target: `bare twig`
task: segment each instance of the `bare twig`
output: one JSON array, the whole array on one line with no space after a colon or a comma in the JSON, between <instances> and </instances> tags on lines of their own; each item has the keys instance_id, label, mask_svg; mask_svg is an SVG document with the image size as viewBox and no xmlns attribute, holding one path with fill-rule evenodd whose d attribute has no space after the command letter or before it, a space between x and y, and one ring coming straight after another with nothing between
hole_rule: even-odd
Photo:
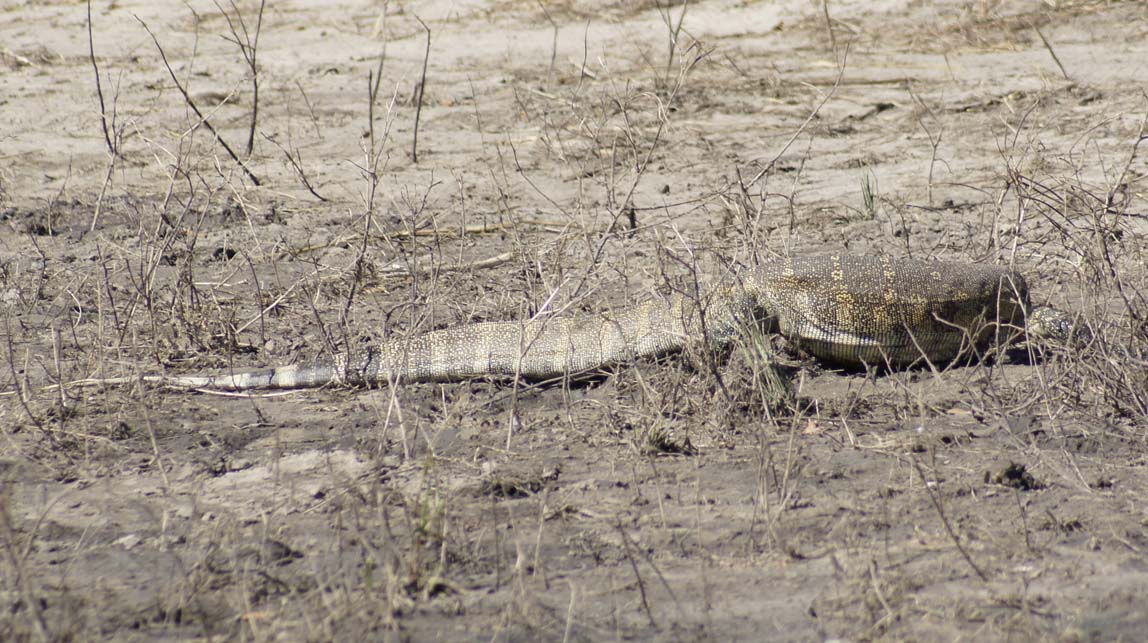
<instances>
[{"instance_id":1,"label":"bare twig","mask_svg":"<svg viewBox=\"0 0 1148 643\"><path fill-rule=\"evenodd\" d=\"M1071 82L1071 80L1065 68L1059 59L1051 45L1040 30L1035 24L1031 24L1032 28L1044 45L1065 79Z\"/></svg>"},{"instance_id":2,"label":"bare twig","mask_svg":"<svg viewBox=\"0 0 1148 643\"><path fill-rule=\"evenodd\" d=\"M240 50L250 70L253 93L251 119L248 140L246 146L246 153L248 157L252 154L259 110L259 76L257 62L257 50L265 4L265 0L260 1L255 28L253 36L248 30L246 23L239 9L235 4L233 0L229 0L231 7L235 12L239 23L238 31L228 12L215 0L215 5L227 22L232 36L231 40ZM242 33L242 42L240 38L240 29Z\"/></svg>"},{"instance_id":3,"label":"bare twig","mask_svg":"<svg viewBox=\"0 0 1148 643\"><path fill-rule=\"evenodd\" d=\"M1137 158L1138 149L1141 143L1148 139L1145 133L1146 124L1148 124L1148 110L1142 117L1139 125L1135 141L1132 146L1126 163L1117 179L1112 183L1106 196L1106 206L1110 208L1113 207L1116 193L1121 190L1133 162ZM1148 99L1148 94L1142 92L1142 96Z\"/></svg>"},{"instance_id":4,"label":"bare twig","mask_svg":"<svg viewBox=\"0 0 1148 643\"><path fill-rule=\"evenodd\" d=\"M944 127L941 123L935 136L926 124L923 116L918 116L917 120L919 125L929 139L931 147L931 154L927 178L926 194L927 198L927 204L931 207L933 203L934 170L937 163L938 149L943 139ZM930 118L939 122L932 108L920 97L915 92L910 84L909 93L915 103L925 111Z\"/></svg>"},{"instance_id":5,"label":"bare twig","mask_svg":"<svg viewBox=\"0 0 1148 643\"><path fill-rule=\"evenodd\" d=\"M381 269L380 276L385 278L406 277L421 274L438 274L454 272L470 272L503 264L513 260L514 252L506 252L497 255L469 262L450 265L428 267L424 266L389 266Z\"/></svg>"},{"instance_id":6,"label":"bare twig","mask_svg":"<svg viewBox=\"0 0 1148 643\"><path fill-rule=\"evenodd\" d=\"M832 51L835 58L837 55L837 44L828 5L829 4L828 0L822 0L822 9L827 31L829 36Z\"/></svg>"},{"instance_id":7,"label":"bare twig","mask_svg":"<svg viewBox=\"0 0 1148 643\"><path fill-rule=\"evenodd\" d=\"M988 577L974 561L962 544L959 537L955 532L945 514L937 493L929 484L922 467L917 459L911 458L914 467L921 479L922 484L942 523L946 532L962 556L982 581L988 582Z\"/></svg>"},{"instance_id":8,"label":"bare twig","mask_svg":"<svg viewBox=\"0 0 1148 643\"><path fill-rule=\"evenodd\" d=\"M350 311L365 269L370 231L374 224L373 214L375 200L380 180L379 165L383 149L389 136L392 121L390 117L395 99L394 93L387 108L388 115L381 140L376 142L374 119L375 98L380 81L375 79L372 71L368 71L368 130L369 134L367 155L364 166L359 168L367 180L367 196L363 220L364 222L362 243L354 265L355 275L341 318L343 331L349 339L349 327L348 322ZM382 69L382 59L378 68ZM380 57L385 57L385 50Z\"/></svg>"},{"instance_id":9,"label":"bare twig","mask_svg":"<svg viewBox=\"0 0 1148 643\"><path fill-rule=\"evenodd\" d=\"M593 78L595 76L588 70L587 65L589 54L589 30L591 22L588 17L585 25L583 37L583 56L581 62L574 65L579 69L578 83L573 95L579 95L585 78L589 77Z\"/></svg>"},{"instance_id":10,"label":"bare twig","mask_svg":"<svg viewBox=\"0 0 1148 643\"><path fill-rule=\"evenodd\" d=\"M670 108L677 98L678 93L684 86L687 76L694 67L709 55L710 51L705 49L698 42L690 46L697 50L693 58L684 63L673 86L670 90L663 104L659 106L659 114L658 127L641 161L636 168L635 175L625 196L617 205L611 222L607 229L613 231L623 215L632 215L633 211L632 199L649 166L655 150L659 148L669 120ZM600 261L606 245L613 235L607 233L602 236L597 245L585 274L587 276ZM584 278L574 290L573 297L576 298L580 294L587 281ZM516 154L516 165L521 171L521 165L518 164Z\"/></svg>"},{"instance_id":11,"label":"bare twig","mask_svg":"<svg viewBox=\"0 0 1148 643\"><path fill-rule=\"evenodd\" d=\"M365 266L365 262L372 219L374 199L379 182L377 168L378 151L375 146L374 131L374 103L373 99L375 83L373 77L373 71L368 71L368 93L369 148L366 162L367 166L366 175L368 186L368 193L364 216L364 229L362 242L354 263L354 275L341 316L341 327L349 338L349 322L350 312L361 282Z\"/></svg>"},{"instance_id":12,"label":"bare twig","mask_svg":"<svg viewBox=\"0 0 1148 643\"><path fill-rule=\"evenodd\" d=\"M660 15L668 30L669 43L665 74L665 80L668 81L672 67L675 53L684 21L685 16L690 2L687 0L682 3L676 26L669 12L669 6L663 7L660 2L656 3Z\"/></svg>"},{"instance_id":13,"label":"bare twig","mask_svg":"<svg viewBox=\"0 0 1148 643\"><path fill-rule=\"evenodd\" d=\"M427 68L428 64L431 42L431 30L416 14L415 18L426 32L426 46L423 63L421 77L419 84L415 118L413 131L412 152L412 162L417 163L417 148L418 132L422 106L425 93Z\"/></svg>"},{"instance_id":14,"label":"bare twig","mask_svg":"<svg viewBox=\"0 0 1148 643\"><path fill-rule=\"evenodd\" d=\"M98 64L94 51L94 44L92 27L91 4L91 0L87 0L87 28L89 44L89 57L95 76L97 97L99 102L101 118L100 122L104 138L109 152L113 157L118 155L118 151L109 132L108 121L104 96L102 90L102 86Z\"/></svg>"},{"instance_id":15,"label":"bare twig","mask_svg":"<svg viewBox=\"0 0 1148 643\"><path fill-rule=\"evenodd\" d=\"M94 52L94 42L91 12L91 1L87 1L87 26L89 45L89 58L95 75L96 89L100 110L100 123L109 154L109 158L103 182L94 208L89 226L89 231L94 231L98 223L102 209L103 201L114 172L119 154L119 144L121 140L116 124L116 115L115 101L109 117L102 89L102 83L97 59ZM116 95L118 97L118 82Z\"/></svg>"},{"instance_id":16,"label":"bare twig","mask_svg":"<svg viewBox=\"0 0 1148 643\"><path fill-rule=\"evenodd\" d=\"M0 497L0 547L9 570L5 576L9 578L12 587L17 587L24 601L25 608L31 615L31 621L38 640L47 641L54 638L44 614L47 605L38 600L31 575L26 564L33 543L37 541L37 531L44 520L47 513L65 494L61 494L51 501L41 514L31 530L25 525L17 527L8 509L10 502L6 492L4 497ZM27 534L22 552L17 552L18 534L22 535Z\"/></svg>"},{"instance_id":17,"label":"bare twig","mask_svg":"<svg viewBox=\"0 0 1148 643\"><path fill-rule=\"evenodd\" d=\"M552 44L550 61L547 72L545 87L550 89L556 61L558 40L559 27L542 0L537 0L538 5L552 29Z\"/></svg>"},{"instance_id":18,"label":"bare twig","mask_svg":"<svg viewBox=\"0 0 1148 643\"><path fill-rule=\"evenodd\" d=\"M136 15L137 20L148 33L160 54L166 69L187 104L193 111L204 125L241 169L254 185L258 186L262 183L258 178L242 161L222 136L218 133L198 107L176 75L167 58L164 50L157 38L146 23Z\"/></svg>"},{"instance_id":19,"label":"bare twig","mask_svg":"<svg viewBox=\"0 0 1148 643\"><path fill-rule=\"evenodd\" d=\"M773 168L788 149L808 126L811 121L815 118L822 108L835 94L841 83L845 70L850 47L847 43L842 55L837 77L830 90L810 113L807 118L769 162L747 185L752 185L756 183Z\"/></svg>"},{"instance_id":20,"label":"bare twig","mask_svg":"<svg viewBox=\"0 0 1148 643\"><path fill-rule=\"evenodd\" d=\"M634 546L621 523L619 521L615 526L622 540L624 553L633 571L638 588L642 607L648 618L651 627L657 628L657 622L654 617L647 598L645 585L637 565L637 562L632 552Z\"/></svg>"},{"instance_id":21,"label":"bare twig","mask_svg":"<svg viewBox=\"0 0 1148 643\"><path fill-rule=\"evenodd\" d=\"M302 166L301 152L296 148L293 152L287 149L264 132L263 137L281 150L289 162L304 186L311 194L321 201L326 202L329 200L317 192Z\"/></svg>"},{"instance_id":22,"label":"bare twig","mask_svg":"<svg viewBox=\"0 0 1148 643\"><path fill-rule=\"evenodd\" d=\"M386 27L385 23L387 12L385 6L381 17L382 21L381 30L383 34L383 40L377 67L374 74L374 82L371 91L370 99L373 106L377 98L377 92L380 85L384 70L387 50Z\"/></svg>"},{"instance_id":23,"label":"bare twig","mask_svg":"<svg viewBox=\"0 0 1148 643\"><path fill-rule=\"evenodd\" d=\"M5 335L7 354L9 364L9 368L13 379L13 392L17 397L21 405L28 417L42 433L45 429L43 422L32 411L27 402L25 396L26 384L21 386L20 377L16 369L15 352L13 346L13 337L11 323L11 312L9 311L5 316Z\"/></svg>"}]
</instances>

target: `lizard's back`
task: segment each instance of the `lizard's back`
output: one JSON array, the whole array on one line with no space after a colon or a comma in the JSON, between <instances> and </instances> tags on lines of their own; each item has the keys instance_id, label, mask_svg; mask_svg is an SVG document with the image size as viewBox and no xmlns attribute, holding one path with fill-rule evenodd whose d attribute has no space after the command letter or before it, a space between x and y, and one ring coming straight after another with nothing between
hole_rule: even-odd
<instances>
[{"instance_id":1,"label":"lizard's back","mask_svg":"<svg viewBox=\"0 0 1148 643\"><path fill-rule=\"evenodd\" d=\"M759 306L775 319L778 331L819 358L836 363L855 365L863 363L900 366L920 360L924 356L937 363L952 360L971 346L990 341L998 330L1007 335L1010 331L988 322L1023 325L1028 289L1022 276L996 265L890 258L860 255L835 255L793 258L764 264L752 273L744 288L757 295Z\"/></svg>"}]
</instances>

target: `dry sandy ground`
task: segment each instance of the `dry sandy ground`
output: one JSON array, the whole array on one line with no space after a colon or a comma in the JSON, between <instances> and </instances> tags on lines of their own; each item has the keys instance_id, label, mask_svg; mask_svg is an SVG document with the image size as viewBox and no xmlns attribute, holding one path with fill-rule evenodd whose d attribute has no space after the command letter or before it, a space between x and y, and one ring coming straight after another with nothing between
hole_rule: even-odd
<instances>
[{"instance_id":1,"label":"dry sandy ground","mask_svg":"<svg viewBox=\"0 0 1148 643\"><path fill-rule=\"evenodd\" d=\"M4 3L0 9L0 530L0 640L1138 640L1148 631L1148 435L1145 115L1148 111L1148 13L1139 1L884 2L709 0L673 4L595 0L267 3L259 24L259 3L94 1L90 13L102 104L88 47L86 5L73 1ZM1083 345L1012 350L941 370L844 374L778 351L796 396L786 404L764 403L763 363L740 352L639 363L581 382L414 384L374 390L324 389L253 398L135 385L97 387L66 384L91 377L212 371L294 362L382 338L480 320L520 319L542 310L591 315L664 290L717 281L774 256L842 250L1011 263L1027 275L1037 298L1079 312L1094 337Z\"/></svg>"}]
</instances>

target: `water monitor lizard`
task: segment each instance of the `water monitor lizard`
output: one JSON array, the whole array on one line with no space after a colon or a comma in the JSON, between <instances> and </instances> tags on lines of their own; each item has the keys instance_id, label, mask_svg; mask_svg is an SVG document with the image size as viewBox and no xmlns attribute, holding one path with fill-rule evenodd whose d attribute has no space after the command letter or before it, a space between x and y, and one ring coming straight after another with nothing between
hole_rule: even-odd
<instances>
[{"instance_id":1,"label":"water monitor lizard","mask_svg":"<svg viewBox=\"0 0 1148 643\"><path fill-rule=\"evenodd\" d=\"M680 294L647 300L610 315L469 324L385 342L380 345L323 360L256 371L213 375L160 375L104 379L97 383L147 382L179 387L237 390L310 388L329 384L380 385L397 382L454 381L490 376L542 380L679 351L696 341L720 348L734 342L748 327L759 326L778 333L821 360L847 366L867 364L897 368L923 362L943 363L994 341L1008 341L1024 334L1041 337L1067 337L1072 326L1068 315L1047 307L1030 308L1026 282L1020 274L997 265L848 255L795 257L766 263L742 275L738 284L714 289L695 298Z\"/></svg>"}]
</instances>

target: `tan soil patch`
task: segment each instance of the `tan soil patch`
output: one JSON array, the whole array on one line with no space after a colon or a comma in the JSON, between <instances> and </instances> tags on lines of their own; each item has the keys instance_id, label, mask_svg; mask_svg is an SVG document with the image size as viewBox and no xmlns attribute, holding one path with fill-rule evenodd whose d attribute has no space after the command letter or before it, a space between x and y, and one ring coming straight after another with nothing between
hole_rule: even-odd
<instances>
[{"instance_id":1,"label":"tan soil patch","mask_svg":"<svg viewBox=\"0 0 1148 643\"><path fill-rule=\"evenodd\" d=\"M105 143L82 3L38 1L0 8L0 297L5 313L0 380L0 640L602 640L1137 639L1148 629L1148 535L1145 213L1148 23L1139 2L689 2L445 2L344 2L268 2L257 45L259 97L226 18L243 37L234 7L106 1L92 5L94 43L115 157ZM247 397L129 387L46 387L89 377L253 367L313 358L353 343L473 321L523 318L545 305L573 315L623 306L657 288L714 280L777 254L841 251L1015 262L1042 300L1080 312L1097 339L1082 349L1030 356L1023 348L938 372L842 373L791 359L797 402L779 411L763 404L756 365L738 355L643 362L591 382L529 387L487 382ZM192 102L252 174L247 176L175 87L146 23ZM418 97L427 31L432 34L425 95ZM237 6L252 37L258 3ZM372 110L367 80L382 70ZM255 105L254 151L245 152Z\"/></svg>"}]
</instances>

